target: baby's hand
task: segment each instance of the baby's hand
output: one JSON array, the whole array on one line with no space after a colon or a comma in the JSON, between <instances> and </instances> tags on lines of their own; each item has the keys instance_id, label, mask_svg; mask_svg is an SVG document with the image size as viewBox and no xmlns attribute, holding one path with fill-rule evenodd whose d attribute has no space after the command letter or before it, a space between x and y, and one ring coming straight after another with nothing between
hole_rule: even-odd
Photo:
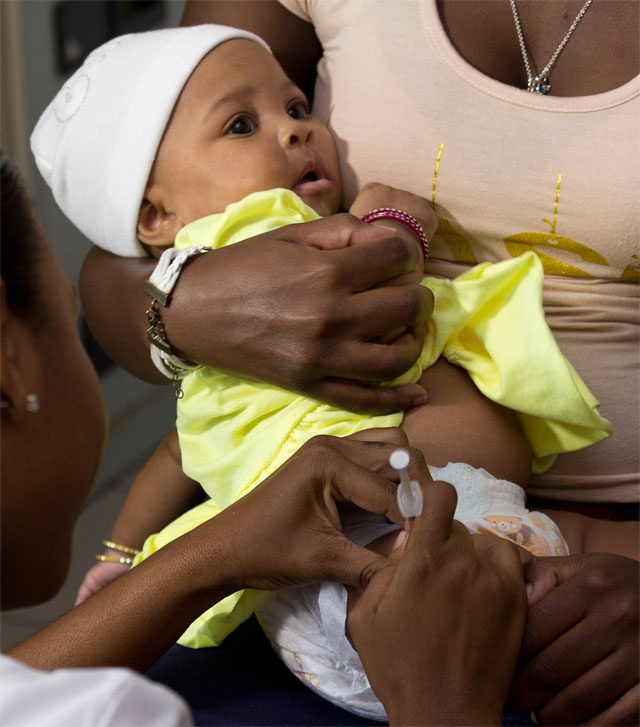
<instances>
[{"instance_id":1,"label":"baby's hand","mask_svg":"<svg viewBox=\"0 0 640 727\"><path fill-rule=\"evenodd\" d=\"M130 569L130 565L111 562L100 562L88 571L80 587L75 601L74 606L78 606L92 595L96 593Z\"/></svg>"},{"instance_id":2,"label":"baby's hand","mask_svg":"<svg viewBox=\"0 0 640 727\"><path fill-rule=\"evenodd\" d=\"M352 215L361 218L369 212L377 208L386 207L397 209L407 213L412 216L422 225L426 237L429 241L435 232L438 222L435 212L427 200L409 192L378 183L370 183L363 187L349 210ZM410 234L417 241L417 236L403 223L384 218L379 220L374 223L397 229L400 234Z\"/></svg>"}]
</instances>

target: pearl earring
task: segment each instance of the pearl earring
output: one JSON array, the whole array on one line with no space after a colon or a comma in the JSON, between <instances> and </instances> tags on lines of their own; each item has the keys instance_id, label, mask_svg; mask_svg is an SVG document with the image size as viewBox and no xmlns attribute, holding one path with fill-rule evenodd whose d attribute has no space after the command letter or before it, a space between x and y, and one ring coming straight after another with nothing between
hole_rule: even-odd
<instances>
[{"instance_id":1,"label":"pearl earring","mask_svg":"<svg viewBox=\"0 0 640 727\"><path fill-rule=\"evenodd\" d=\"M40 408L39 397L35 394L28 394L26 398L26 408L27 412L31 413L35 413L39 412Z\"/></svg>"}]
</instances>

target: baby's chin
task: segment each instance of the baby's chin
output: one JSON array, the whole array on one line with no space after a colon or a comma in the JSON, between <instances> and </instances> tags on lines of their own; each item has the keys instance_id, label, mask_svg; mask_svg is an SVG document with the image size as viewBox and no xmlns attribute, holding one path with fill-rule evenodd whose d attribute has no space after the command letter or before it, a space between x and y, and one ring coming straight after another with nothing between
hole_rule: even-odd
<instances>
[{"instance_id":1,"label":"baby's chin","mask_svg":"<svg viewBox=\"0 0 640 727\"><path fill-rule=\"evenodd\" d=\"M340 196L332 184L331 188L316 192L308 192L304 190L294 189L293 191L310 207L321 217L325 217L337 213L340 207Z\"/></svg>"}]
</instances>

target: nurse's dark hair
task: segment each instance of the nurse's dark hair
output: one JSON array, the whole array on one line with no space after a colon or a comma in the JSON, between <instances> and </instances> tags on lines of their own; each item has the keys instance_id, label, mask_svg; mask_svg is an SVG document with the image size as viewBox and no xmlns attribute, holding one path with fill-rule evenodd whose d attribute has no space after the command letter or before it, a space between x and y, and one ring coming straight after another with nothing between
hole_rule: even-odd
<instances>
[{"instance_id":1,"label":"nurse's dark hair","mask_svg":"<svg viewBox=\"0 0 640 727\"><path fill-rule=\"evenodd\" d=\"M39 229L36 222L35 210L24 180L18 169L6 154L0 149L1 176L0 181L1 209L0 214L0 274L4 282L6 293L6 303L9 309L35 327L40 325L44 316L40 302L40 290L37 261L42 249Z\"/></svg>"}]
</instances>

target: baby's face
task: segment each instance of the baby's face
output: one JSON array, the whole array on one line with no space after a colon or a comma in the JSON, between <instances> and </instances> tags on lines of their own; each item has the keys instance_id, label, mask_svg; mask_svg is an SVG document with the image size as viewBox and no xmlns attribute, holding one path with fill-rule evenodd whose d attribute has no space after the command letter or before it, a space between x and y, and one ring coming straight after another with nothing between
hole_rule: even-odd
<instances>
[{"instance_id":1,"label":"baby's face","mask_svg":"<svg viewBox=\"0 0 640 727\"><path fill-rule=\"evenodd\" d=\"M204 216L223 211L228 204L238 201L250 193L279 187L293 190L322 217L338 210L341 193L338 161L334 141L326 126L310 114L305 96L285 74L272 55L254 41L235 39L224 43L208 54L197 67L182 91L160 145L145 197L157 206L156 199L182 226Z\"/></svg>"}]
</instances>

